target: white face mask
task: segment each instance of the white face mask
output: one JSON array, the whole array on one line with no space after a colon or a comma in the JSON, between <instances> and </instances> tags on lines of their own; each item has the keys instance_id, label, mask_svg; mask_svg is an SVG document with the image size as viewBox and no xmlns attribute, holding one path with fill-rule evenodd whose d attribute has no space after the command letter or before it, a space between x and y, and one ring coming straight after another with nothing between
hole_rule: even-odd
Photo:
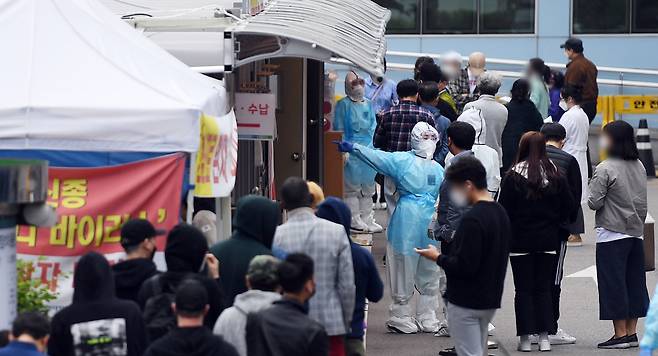
<instances>
[{"instance_id":1,"label":"white face mask","mask_svg":"<svg viewBox=\"0 0 658 356\"><path fill-rule=\"evenodd\" d=\"M599 139L599 150L607 151L610 146L610 144L608 138L604 136L600 136Z\"/></svg>"},{"instance_id":2,"label":"white face mask","mask_svg":"<svg viewBox=\"0 0 658 356\"><path fill-rule=\"evenodd\" d=\"M561 99L559 103L559 107L563 110L566 111L568 111L568 108L569 109L567 104L565 100L563 99Z\"/></svg>"},{"instance_id":3,"label":"white face mask","mask_svg":"<svg viewBox=\"0 0 658 356\"><path fill-rule=\"evenodd\" d=\"M452 188L453 189L450 189L448 193L450 201L456 206L460 208L462 208L468 206L469 204L468 198L464 192L460 190Z\"/></svg>"}]
</instances>

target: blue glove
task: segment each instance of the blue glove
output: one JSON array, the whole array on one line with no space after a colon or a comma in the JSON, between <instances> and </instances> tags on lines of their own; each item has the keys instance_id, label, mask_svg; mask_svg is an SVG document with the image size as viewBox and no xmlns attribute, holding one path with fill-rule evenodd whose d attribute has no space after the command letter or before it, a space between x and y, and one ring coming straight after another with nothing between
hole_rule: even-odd
<instances>
[{"instance_id":1,"label":"blue glove","mask_svg":"<svg viewBox=\"0 0 658 356\"><path fill-rule=\"evenodd\" d=\"M353 143L346 141L333 141L334 144L337 144L339 152L350 152L354 151L354 147Z\"/></svg>"}]
</instances>

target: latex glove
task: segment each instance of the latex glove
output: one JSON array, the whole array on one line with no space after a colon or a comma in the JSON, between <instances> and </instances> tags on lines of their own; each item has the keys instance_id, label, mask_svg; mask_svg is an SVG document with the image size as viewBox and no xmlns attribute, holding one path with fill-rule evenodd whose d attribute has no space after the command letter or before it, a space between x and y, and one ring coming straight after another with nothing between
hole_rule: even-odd
<instances>
[{"instance_id":1,"label":"latex glove","mask_svg":"<svg viewBox=\"0 0 658 356\"><path fill-rule=\"evenodd\" d=\"M339 152L351 152L354 150L354 146L351 142L345 141L333 141L334 144L337 144Z\"/></svg>"}]
</instances>

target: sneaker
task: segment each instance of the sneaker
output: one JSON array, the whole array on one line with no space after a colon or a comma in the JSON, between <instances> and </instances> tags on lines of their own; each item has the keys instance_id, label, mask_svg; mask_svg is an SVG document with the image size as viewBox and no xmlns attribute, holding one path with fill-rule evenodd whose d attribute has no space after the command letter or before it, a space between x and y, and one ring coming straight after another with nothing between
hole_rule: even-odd
<instances>
[{"instance_id":1,"label":"sneaker","mask_svg":"<svg viewBox=\"0 0 658 356\"><path fill-rule=\"evenodd\" d=\"M629 344L631 348L635 348L639 347L639 342L637 334L633 334L626 337L626 340Z\"/></svg>"},{"instance_id":2,"label":"sneaker","mask_svg":"<svg viewBox=\"0 0 658 356\"><path fill-rule=\"evenodd\" d=\"M616 338L614 336L607 341L598 344L598 348L603 349L627 349L631 347L631 346L627 339L627 336Z\"/></svg>"},{"instance_id":3,"label":"sneaker","mask_svg":"<svg viewBox=\"0 0 658 356\"><path fill-rule=\"evenodd\" d=\"M562 329L558 329L555 335L549 335L549 340L552 345L558 345L575 344L577 340L576 338L572 336L567 333Z\"/></svg>"},{"instance_id":4,"label":"sneaker","mask_svg":"<svg viewBox=\"0 0 658 356\"><path fill-rule=\"evenodd\" d=\"M581 236L577 234L575 235L571 235L568 237L567 246L570 247L579 247L583 245L583 241Z\"/></svg>"},{"instance_id":5,"label":"sneaker","mask_svg":"<svg viewBox=\"0 0 658 356\"><path fill-rule=\"evenodd\" d=\"M530 335L523 335L525 336L520 336L518 345L517 350L521 352L530 352L532 351L530 339Z\"/></svg>"},{"instance_id":6,"label":"sneaker","mask_svg":"<svg viewBox=\"0 0 658 356\"><path fill-rule=\"evenodd\" d=\"M361 218L360 216L355 216L352 218L351 225L351 231L354 232L359 233L363 233L367 232L368 228L368 227L365 223Z\"/></svg>"},{"instance_id":7,"label":"sneaker","mask_svg":"<svg viewBox=\"0 0 658 356\"><path fill-rule=\"evenodd\" d=\"M371 233L379 233L384 231L383 227L377 223L376 223L374 219L370 219L370 220L367 224L367 231Z\"/></svg>"},{"instance_id":8,"label":"sneaker","mask_svg":"<svg viewBox=\"0 0 658 356\"><path fill-rule=\"evenodd\" d=\"M450 335L449 330L447 325L440 325L439 330L433 335L436 337L450 337Z\"/></svg>"},{"instance_id":9,"label":"sneaker","mask_svg":"<svg viewBox=\"0 0 658 356\"><path fill-rule=\"evenodd\" d=\"M548 335L544 333L542 337L541 335L539 338L539 351L542 352L547 352L551 351L551 343L550 343Z\"/></svg>"},{"instance_id":10,"label":"sneaker","mask_svg":"<svg viewBox=\"0 0 658 356\"><path fill-rule=\"evenodd\" d=\"M377 211L378 210L387 210L387 203L385 202L380 202L382 203L378 203Z\"/></svg>"},{"instance_id":11,"label":"sneaker","mask_svg":"<svg viewBox=\"0 0 658 356\"><path fill-rule=\"evenodd\" d=\"M489 350L493 350L498 349L499 346L497 342L496 341L488 340L487 343L487 347Z\"/></svg>"},{"instance_id":12,"label":"sneaker","mask_svg":"<svg viewBox=\"0 0 658 356\"><path fill-rule=\"evenodd\" d=\"M441 351L439 353L440 356L457 356L457 353L455 348L453 346L452 348L448 348Z\"/></svg>"}]
</instances>

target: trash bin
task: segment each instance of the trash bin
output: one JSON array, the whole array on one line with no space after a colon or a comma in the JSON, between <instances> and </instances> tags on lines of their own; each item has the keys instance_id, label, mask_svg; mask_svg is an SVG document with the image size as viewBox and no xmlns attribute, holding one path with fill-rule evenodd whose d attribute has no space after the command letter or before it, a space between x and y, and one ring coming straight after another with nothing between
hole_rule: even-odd
<instances>
[{"instance_id":1,"label":"trash bin","mask_svg":"<svg viewBox=\"0 0 658 356\"><path fill-rule=\"evenodd\" d=\"M655 222L653 218L649 213L645 219L644 230L644 243L645 265L645 271L651 271L655 270L655 251L654 228L654 224Z\"/></svg>"}]
</instances>

